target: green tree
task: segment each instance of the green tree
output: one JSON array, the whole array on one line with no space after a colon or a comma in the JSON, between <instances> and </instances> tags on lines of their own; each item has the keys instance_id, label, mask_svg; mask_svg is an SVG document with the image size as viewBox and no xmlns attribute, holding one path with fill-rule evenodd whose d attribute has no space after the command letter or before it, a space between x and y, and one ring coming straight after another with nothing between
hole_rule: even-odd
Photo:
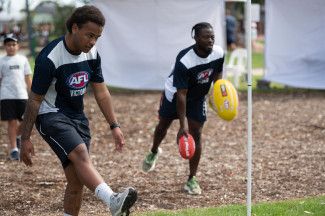
<instances>
[{"instance_id":1,"label":"green tree","mask_svg":"<svg viewBox=\"0 0 325 216\"><path fill-rule=\"evenodd\" d=\"M252 0L252 3L256 3L262 5L264 5L265 0Z\"/></svg>"},{"instance_id":2,"label":"green tree","mask_svg":"<svg viewBox=\"0 0 325 216\"><path fill-rule=\"evenodd\" d=\"M84 4L88 4L93 0L78 0Z\"/></svg>"},{"instance_id":3,"label":"green tree","mask_svg":"<svg viewBox=\"0 0 325 216\"><path fill-rule=\"evenodd\" d=\"M66 5L64 6L58 6L57 9L56 14L57 14L54 20L54 24L55 28L54 32L52 34L53 37L57 37L62 35L66 33L66 28L65 23L67 19L72 13L75 8L75 7L70 5Z\"/></svg>"}]
</instances>

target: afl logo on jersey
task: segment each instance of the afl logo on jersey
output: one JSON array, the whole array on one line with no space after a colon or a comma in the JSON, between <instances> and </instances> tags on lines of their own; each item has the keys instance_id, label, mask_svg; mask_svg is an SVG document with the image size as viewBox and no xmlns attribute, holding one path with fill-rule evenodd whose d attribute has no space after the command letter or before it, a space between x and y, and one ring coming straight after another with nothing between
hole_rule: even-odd
<instances>
[{"instance_id":1,"label":"afl logo on jersey","mask_svg":"<svg viewBox=\"0 0 325 216\"><path fill-rule=\"evenodd\" d=\"M88 73L84 71L80 71L80 72L75 73L71 75L70 76L68 79L68 83L69 87L73 88L74 89L79 89L84 88L87 84L89 80L88 75Z\"/></svg>"},{"instance_id":2,"label":"afl logo on jersey","mask_svg":"<svg viewBox=\"0 0 325 216\"><path fill-rule=\"evenodd\" d=\"M209 81L210 75L212 74L213 70L214 69L209 69L202 71L198 73L197 78L198 83L201 84L208 83Z\"/></svg>"}]
</instances>

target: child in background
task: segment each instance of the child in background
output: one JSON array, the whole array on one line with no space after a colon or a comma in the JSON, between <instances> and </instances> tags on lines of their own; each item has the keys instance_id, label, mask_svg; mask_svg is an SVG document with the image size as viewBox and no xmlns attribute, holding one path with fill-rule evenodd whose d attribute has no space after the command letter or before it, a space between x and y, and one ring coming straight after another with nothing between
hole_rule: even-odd
<instances>
[{"instance_id":1,"label":"child in background","mask_svg":"<svg viewBox=\"0 0 325 216\"><path fill-rule=\"evenodd\" d=\"M1 111L1 121L8 121L8 135L10 144L9 145L9 160L19 160L19 149L18 149L20 140L19 131L20 122L22 119L28 97L28 93L30 89L31 85L31 68L27 58L25 56L18 54L19 47L18 40L13 34L10 34L5 37L4 42L4 47L7 55L0 59L0 89Z\"/></svg>"}]
</instances>

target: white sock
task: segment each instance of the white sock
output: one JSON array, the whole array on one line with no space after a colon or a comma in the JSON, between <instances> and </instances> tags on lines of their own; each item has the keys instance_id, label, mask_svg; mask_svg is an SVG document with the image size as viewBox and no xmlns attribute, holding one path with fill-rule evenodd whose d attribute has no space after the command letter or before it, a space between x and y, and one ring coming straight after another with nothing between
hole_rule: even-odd
<instances>
[{"instance_id":1,"label":"white sock","mask_svg":"<svg viewBox=\"0 0 325 216\"><path fill-rule=\"evenodd\" d=\"M105 183L102 183L98 185L95 190L95 196L101 200L109 207L110 205L110 198L113 193L114 193L110 187Z\"/></svg>"},{"instance_id":2,"label":"white sock","mask_svg":"<svg viewBox=\"0 0 325 216\"><path fill-rule=\"evenodd\" d=\"M17 146L16 148L11 149L10 153L15 152L13 151L18 151L18 150Z\"/></svg>"},{"instance_id":3,"label":"white sock","mask_svg":"<svg viewBox=\"0 0 325 216\"><path fill-rule=\"evenodd\" d=\"M64 216L72 216L72 215L65 213L64 212Z\"/></svg>"}]
</instances>

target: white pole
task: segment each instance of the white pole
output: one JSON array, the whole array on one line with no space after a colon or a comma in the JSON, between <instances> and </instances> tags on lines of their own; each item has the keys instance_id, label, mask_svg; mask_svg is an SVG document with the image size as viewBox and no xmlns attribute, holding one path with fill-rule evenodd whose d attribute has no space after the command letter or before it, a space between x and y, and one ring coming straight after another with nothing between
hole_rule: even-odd
<instances>
[{"instance_id":1,"label":"white pole","mask_svg":"<svg viewBox=\"0 0 325 216\"><path fill-rule=\"evenodd\" d=\"M248 79L247 84L248 90L247 95L248 111L247 136L248 140L247 138L248 143L247 146L247 216L251 216L251 212L252 182L252 54L251 31L251 0L247 0L246 3L246 37L247 59L247 65Z\"/></svg>"}]
</instances>

